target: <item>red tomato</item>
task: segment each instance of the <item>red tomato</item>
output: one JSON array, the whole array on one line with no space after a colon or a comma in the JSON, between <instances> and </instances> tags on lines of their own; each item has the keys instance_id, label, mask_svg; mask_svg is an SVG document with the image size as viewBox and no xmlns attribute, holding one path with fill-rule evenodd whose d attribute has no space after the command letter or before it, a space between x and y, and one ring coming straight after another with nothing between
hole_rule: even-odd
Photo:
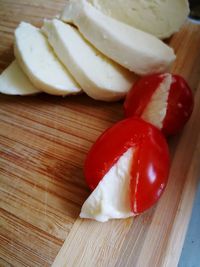
<instances>
[{"instance_id":1,"label":"red tomato","mask_svg":"<svg viewBox=\"0 0 200 267\"><path fill-rule=\"evenodd\" d=\"M143 212L154 204L160 197L167 183L169 170L169 155L168 146L165 139L159 130L152 125L140 119L134 118L128 118L117 123L112 127L107 130L100 136L92 147L87 156L84 168L84 173L88 184L91 189L94 189L109 170L130 147L135 147L135 152L133 156L131 171L130 194L130 200L132 211L136 214Z\"/></svg>"},{"instance_id":2,"label":"red tomato","mask_svg":"<svg viewBox=\"0 0 200 267\"><path fill-rule=\"evenodd\" d=\"M181 76L169 74L167 75L171 75L172 81L170 87L165 89L168 90L169 88L169 93L167 101L167 107L166 114L162 122L162 126L161 130L167 135L175 134L180 131L188 120L191 115L193 108L194 103L192 91L184 79ZM136 116L141 117L145 109L150 102L153 94L163 81L165 76L162 74L155 74L148 76L144 77L137 81L127 95L124 104L124 109L126 117ZM162 110L157 110L158 113Z\"/></svg>"}]
</instances>

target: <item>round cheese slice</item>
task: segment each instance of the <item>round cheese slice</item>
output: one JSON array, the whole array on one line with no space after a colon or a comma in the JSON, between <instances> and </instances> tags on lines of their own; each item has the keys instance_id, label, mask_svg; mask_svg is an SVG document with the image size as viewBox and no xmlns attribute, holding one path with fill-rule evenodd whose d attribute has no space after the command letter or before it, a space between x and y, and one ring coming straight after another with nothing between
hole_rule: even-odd
<instances>
[{"instance_id":1,"label":"round cheese slice","mask_svg":"<svg viewBox=\"0 0 200 267\"><path fill-rule=\"evenodd\" d=\"M97 50L81 35L77 29L70 25L55 19L51 21L45 21L42 30L47 36L49 41L58 57L81 86L83 90L91 97L98 100L111 101L117 100L125 96L136 79L136 77L133 73L122 67L105 56Z\"/></svg>"},{"instance_id":2,"label":"round cheese slice","mask_svg":"<svg viewBox=\"0 0 200 267\"><path fill-rule=\"evenodd\" d=\"M41 90L50 94L57 95L61 95L74 94L80 92L81 90L80 86L76 82L71 75L67 70L57 58L50 46L46 38L39 29L27 23L23 22L18 26L15 32L15 45L14 49L16 58L19 64L23 70L27 75L34 85Z\"/></svg>"},{"instance_id":3,"label":"round cheese slice","mask_svg":"<svg viewBox=\"0 0 200 267\"><path fill-rule=\"evenodd\" d=\"M188 0L145 0L141 1L135 0L123 0L125 1L117 0L113 1L107 0L88 0L94 7L98 9L105 14L125 23L144 31L152 34L160 38L166 38L178 31L186 19L189 13L189 5Z\"/></svg>"},{"instance_id":4,"label":"round cheese slice","mask_svg":"<svg viewBox=\"0 0 200 267\"><path fill-rule=\"evenodd\" d=\"M15 60L1 73L0 78L0 93L2 93L10 95L28 95L35 94L40 92L30 81L26 75L24 73L20 67L16 60Z\"/></svg>"}]
</instances>

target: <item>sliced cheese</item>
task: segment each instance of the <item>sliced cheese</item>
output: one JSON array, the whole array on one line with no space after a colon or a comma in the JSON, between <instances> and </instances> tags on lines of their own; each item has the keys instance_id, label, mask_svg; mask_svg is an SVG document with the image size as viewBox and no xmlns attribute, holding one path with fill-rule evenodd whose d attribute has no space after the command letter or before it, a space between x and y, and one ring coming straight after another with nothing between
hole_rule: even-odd
<instances>
[{"instance_id":1,"label":"sliced cheese","mask_svg":"<svg viewBox=\"0 0 200 267\"><path fill-rule=\"evenodd\" d=\"M108 221L110 219L117 219L130 217L135 214L131 211L130 198L130 181L131 177L130 173L132 161L134 150L134 148L129 148L119 159L115 165L111 168L99 183L98 185L85 202L82 207L80 215L81 218L87 218L96 220L102 222Z\"/></svg>"},{"instance_id":2,"label":"sliced cheese","mask_svg":"<svg viewBox=\"0 0 200 267\"><path fill-rule=\"evenodd\" d=\"M134 0L117 0L113 1L107 0L88 0L94 7L98 9L106 15L110 16L120 21L147 32L152 34L160 38L166 38L178 31L186 19L189 13L189 5L188 0L146 0L142 1Z\"/></svg>"},{"instance_id":3,"label":"sliced cheese","mask_svg":"<svg viewBox=\"0 0 200 267\"><path fill-rule=\"evenodd\" d=\"M153 36L114 19L105 15L84 0L78 1L69 1L64 10L61 19L67 22L74 23L87 40L91 42L95 47L107 56L121 65L138 74L144 75L154 73L159 73L165 71L175 59L175 56L173 50L160 40Z\"/></svg>"},{"instance_id":4,"label":"sliced cheese","mask_svg":"<svg viewBox=\"0 0 200 267\"><path fill-rule=\"evenodd\" d=\"M131 87L136 78L134 74L110 60L88 43L78 31L77 29L70 25L64 23L55 19L51 21L45 21L42 30L46 35L55 52L58 57L89 96L95 99L109 101L117 100L125 96Z\"/></svg>"},{"instance_id":5,"label":"sliced cheese","mask_svg":"<svg viewBox=\"0 0 200 267\"><path fill-rule=\"evenodd\" d=\"M157 127L157 128L162 129L163 125L163 122L167 112L168 99L171 85L172 81L172 75L167 73L168 74L162 74L164 77L163 81L155 91L150 100L149 103L144 110L141 116L142 119L149 122Z\"/></svg>"},{"instance_id":6,"label":"sliced cheese","mask_svg":"<svg viewBox=\"0 0 200 267\"><path fill-rule=\"evenodd\" d=\"M35 94L40 92L30 81L26 75L24 73L18 64L16 60L15 60L1 73L0 78L0 93L2 93L10 95L28 95Z\"/></svg>"},{"instance_id":7,"label":"sliced cheese","mask_svg":"<svg viewBox=\"0 0 200 267\"><path fill-rule=\"evenodd\" d=\"M50 94L61 95L73 94L77 93L81 91L80 87L74 80L71 75L57 58L50 46L46 38L39 29L27 23L23 22L18 26L15 32L15 55L18 62L21 67L35 86L40 89Z\"/></svg>"}]
</instances>

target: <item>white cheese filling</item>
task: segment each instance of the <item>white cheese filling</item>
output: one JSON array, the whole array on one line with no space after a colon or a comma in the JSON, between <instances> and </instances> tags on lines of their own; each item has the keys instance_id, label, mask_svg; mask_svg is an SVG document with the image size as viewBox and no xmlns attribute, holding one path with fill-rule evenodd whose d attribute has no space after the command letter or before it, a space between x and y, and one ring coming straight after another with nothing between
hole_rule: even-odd
<instances>
[{"instance_id":1,"label":"white cheese filling","mask_svg":"<svg viewBox=\"0 0 200 267\"><path fill-rule=\"evenodd\" d=\"M135 214L131 211L130 198L130 181L131 177L130 173L131 169L132 161L134 153L134 148L129 148L119 159L115 165L110 169L99 183L98 185L85 202L82 207L80 215L81 218L87 218L96 220L102 222L108 221L110 219L117 219L130 217Z\"/></svg>"},{"instance_id":2,"label":"white cheese filling","mask_svg":"<svg viewBox=\"0 0 200 267\"><path fill-rule=\"evenodd\" d=\"M164 77L163 81L155 91L150 100L148 105L146 107L142 114L141 118L149 122L157 127L157 128L162 129L163 125L163 122L167 112L168 99L169 95L170 88L172 81L172 75L170 74L162 74Z\"/></svg>"}]
</instances>

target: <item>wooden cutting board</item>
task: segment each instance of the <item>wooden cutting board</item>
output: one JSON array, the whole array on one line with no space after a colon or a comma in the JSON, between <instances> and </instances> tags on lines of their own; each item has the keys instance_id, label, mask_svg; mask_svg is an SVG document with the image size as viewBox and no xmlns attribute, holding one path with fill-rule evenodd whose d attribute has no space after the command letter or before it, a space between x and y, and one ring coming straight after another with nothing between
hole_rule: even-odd
<instances>
[{"instance_id":1,"label":"wooden cutting board","mask_svg":"<svg viewBox=\"0 0 200 267\"><path fill-rule=\"evenodd\" d=\"M176 51L177 59L172 68L173 72L183 75L187 79L195 94L195 109L189 122L180 135L169 140L172 160L169 183L163 196L156 206L137 218L124 220L114 220L104 224L78 218L81 206L88 195L89 191L85 183L82 170L85 157L87 152L96 139L104 130L123 117L122 102L112 103L104 103L95 101L84 95L63 98L51 96L45 94L29 97L19 97L0 95L0 266L51 266L92 266L116 266L146 267L153 266L158 267L163 266L176 267L179 258L191 212L193 200L195 195L197 177L199 177L200 137L200 26L188 22L180 31L171 38L170 44ZM43 18L50 18L60 12L65 4L64 0L55 1L39 0L0 0L0 66L1 72L13 59L13 32L20 21L25 20L41 27Z\"/></svg>"}]
</instances>

